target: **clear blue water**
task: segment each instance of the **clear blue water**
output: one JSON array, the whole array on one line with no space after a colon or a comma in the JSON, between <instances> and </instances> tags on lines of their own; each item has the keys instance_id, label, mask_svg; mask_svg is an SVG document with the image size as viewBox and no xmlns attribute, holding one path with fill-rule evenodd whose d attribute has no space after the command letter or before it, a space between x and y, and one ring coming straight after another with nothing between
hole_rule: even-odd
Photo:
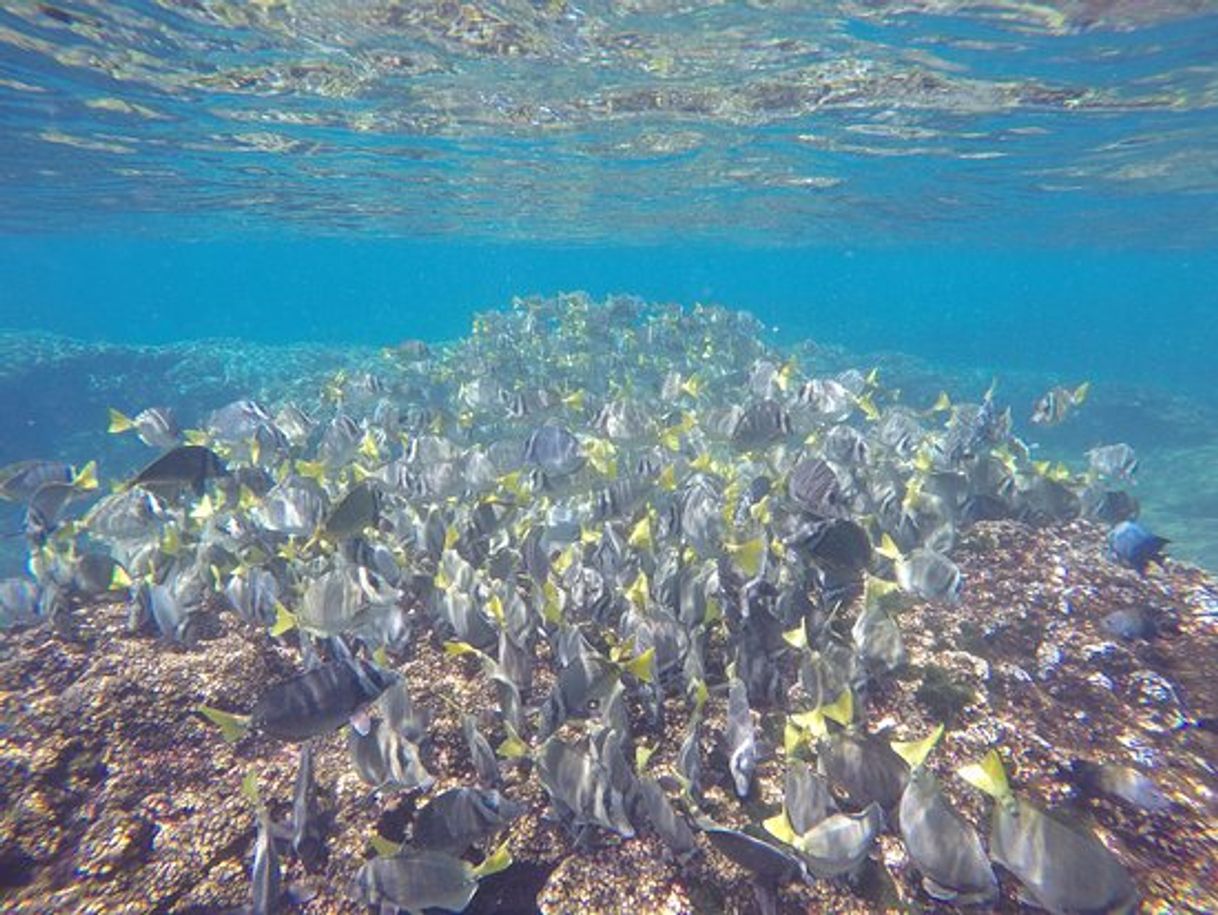
<instances>
[{"instance_id":1,"label":"clear blue water","mask_svg":"<svg viewBox=\"0 0 1218 915\"><path fill-rule=\"evenodd\" d=\"M785 342L807 337L862 353L903 352L957 377L1015 377L1018 395L1061 381L1093 380L1096 408L1090 419L1044 436L1065 451L1120 437L1143 449L1167 448L1175 488L1203 487L1218 376L1213 353L1218 325L1218 9L1206 2L892 2L735 4L507 2L498 3L166 0L159 2L4 3L0 15L0 323L19 352L23 333L48 332L84 341L150 345L224 337L264 344L382 345L407 337L448 340L466 332L473 309L506 306L513 295L571 289L751 309ZM87 451L103 392L122 395L123 360L111 357L80 375L6 375L0 460ZM1211 483L1187 520L1174 516L1176 489L1148 500L1191 557L1218 562Z\"/></svg>"},{"instance_id":2,"label":"clear blue water","mask_svg":"<svg viewBox=\"0 0 1218 915\"><path fill-rule=\"evenodd\" d=\"M236 398L300 402L330 421L335 409L319 395L336 370L385 366L380 349L410 339L449 341L467 335L475 311L509 308L514 297L574 290L748 310L764 322L767 343L815 355L823 367L878 367L885 402L927 408L942 389L975 403L992 384L1036 457L1082 472L1087 448L1124 441L1137 450L1140 521L1170 539L1170 556L1218 568L1218 0L750 0L417 0L5 0L0 3L0 467L32 457L102 465L102 494L149 462L151 451L131 436L107 435L107 408L174 407L185 428ZM1140 680L1121 747L1101 744L1068 679L1047 680L1037 649L1017 665L979 663L1002 711L1017 673L1035 686L1040 714L1071 721L1084 751L1148 765L1150 744L1190 757L1173 776L1197 797L1156 821L1127 811L1104 827L1144 869L1179 866L1171 830L1213 811L1213 762L1202 759L1184 726L1141 728L1132 712L1178 706L1176 688L1156 673ZM0 817L0 868L30 872L0 880L0 893L64 884L119 885L73 863L80 830L39 841L50 802L27 789L17 755L4 756L0 792L21 814ZM984 732L1019 747L1018 790L1061 788L1064 753L1023 720ZM2 750L35 744L26 731L46 689L0 683ZM1102 668L1191 653L1177 640L1087 653L1089 690L1117 694ZM0 500L0 580L30 569L23 504ZM1031 427L1032 404L1051 387L1087 381L1089 400L1057 428ZM188 578L170 557L179 527L164 525L162 547L129 560L143 589L159 574ZM252 763L264 779L288 754L256 760L248 745L235 756L206 755L213 787ZM223 557L193 547L200 593L249 571ZM157 838L140 881L167 876L164 848L192 840L176 805L173 828ZM233 844L214 857L192 849L189 869L226 873L222 898L236 897ZM99 787L69 795L94 828L124 794ZM140 758L114 736L102 766L55 763L50 780ZM1051 562L1062 595L1062 621L1079 626L1067 557ZM36 851L73 846L50 863L9 852L15 822ZM451 499L411 529L456 533ZM197 698L158 691L155 706L186 720ZM215 509L210 499L181 516L189 540ZM442 581L408 547L410 584ZM302 588L318 568L289 559L282 566ZM376 462L381 448L366 425L358 448ZM1058 629L1045 627L1041 645L1058 657ZM354 867L325 879L328 892L350 881ZM87 689L73 682L71 707L86 708ZM344 855L373 834L356 837L348 819ZM349 494L345 467L325 484ZM181 889L158 912L189 904ZM235 526L244 492L224 509ZM1203 690L1195 712L1214 721ZM1002 912L1017 907L1009 877ZM474 424L474 407L446 417ZM155 768L175 762L158 744ZM160 792L140 815L169 804Z\"/></svg>"}]
</instances>

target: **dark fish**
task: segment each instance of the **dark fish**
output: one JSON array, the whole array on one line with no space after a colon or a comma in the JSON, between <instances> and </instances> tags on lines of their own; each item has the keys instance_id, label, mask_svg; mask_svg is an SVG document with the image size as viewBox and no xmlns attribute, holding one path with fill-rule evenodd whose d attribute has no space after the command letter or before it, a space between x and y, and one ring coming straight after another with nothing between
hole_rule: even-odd
<instances>
[{"instance_id":1,"label":"dark fish","mask_svg":"<svg viewBox=\"0 0 1218 915\"><path fill-rule=\"evenodd\" d=\"M282 877L280 864L274 841L273 828L268 811L260 806L258 812L258 824L252 872L252 915L272 915L280 910L280 904L283 894Z\"/></svg>"},{"instance_id":2,"label":"dark fish","mask_svg":"<svg viewBox=\"0 0 1218 915\"><path fill-rule=\"evenodd\" d=\"M680 860L693 855L697 849L695 836L685 819L675 810L656 780L649 777L639 778L638 787L640 804L646 816L664 843Z\"/></svg>"},{"instance_id":3,"label":"dark fish","mask_svg":"<svg viewBox=\"0 0 1218 915\"><path fill-rule=\"evenodd\" d=\"M494 751L487 740L478 729L476 719L470 714L463 718L462 727L470 752L472 762L480 780L484 784L496 788L502 781Z\"/></svg>"},{"instance_id":4,"label":"dark fish","mask_svg":"<svg viewBox=\"0 0 1218 915\"><path fill-rule=\"evenodd\" d=\"M264 693L252 710L250 721L253 726L275 738L291 741L298 741L334 731L359 709L375 700L396 681L396 675L368 662L357 659L332 662L294 676L273 686Z\"/></svg>"},{"instance_id":5,"label":"dark fish","mask_svg":"<svg viewBox=\"0 0 1218 915\"><path fill-rule=\"evenodd\" d=\"M959 522L962 527L967 527L982 521L993 521L1004 520L1011 517L1012 511L1009 505L999 497L986 493L977 493L967 497L961 505L959 516Z\"/></svg>"},{"instance_id":6,"label":"dark fish","mask_svg":"<svg viewBox=\"0 0 1218 915\"><path fill-rule=\"evenodd\" d=\"M1158 628L1153 617L1146 611L1135 608L1127 608L1110 612L1101 621L1102 628L1109 633L1117 637L1128 641L1139 640L1150 640L1158 634Z\"/></svg>"},{"instance_id":7,"label":"dark fish","mask_svg":"<svg viewBox=\"0 0 1218 915\"><path fill-rule=\"evenodd\" d=\"M58 527L63 512L68 503L81 492L73 482L51 482L41 485L29 500L25 517L25 535L31 542L41 545Z\"/></svg>"},{"instance_id":8,"label":"dark fish","mask_svg":"<svg viewBox=\"0 0 1218 915\"><path fill-rule=\"evenodd\" d=\"M831 466L825 461L818 458L805 458L793 468L788 479L788 493L791 499L804 510L820 517L839 517L845 508L841 485Z\"/></svg>"},{"instance_id":9,"label":"dark fish","mask_svg":"<svg viewBox=\"0 0 1218 915\"><path fill-rule=\"evenodd\" d=\"M440 793L417 812L413 828L413 841L416 846L461 856L472 846L480 843L500 830L523 812L522 806L504 797L498 791L459 787Z\"/></svg>"},{"instance_id":10,"label":"dark fish","mask_svg":"<svg viewBox=\"0 0 1218 915\"><path fill-rule=\"evenodd\" d=\"M548 424L535 429L526 441L522 451L522 461L537 467L546 474L557 477L569 475L579 470L585 462L578 439L564 427Z\"/></svg>"},{"instance_id":11,"label":"dark fish","mask_svg":"<svg viewBox=\"0 0 1218 915\"><path fill-rule=\"evenodd\" d=\"M338 504L330 511L322 525L322 533L333 540L340 540L361 533L364 529L376 525L379 515L381 500L380 493L366 481L352 487Z\"/></svg>"},{"instance_id":12,"label":"dark fish","mask_svg":"<svg viewBox=\"0 0 1218 915\"><path fill-rule=\"evenodd\" d=\"M700 823L708 839L715 848L735 863L746 869L764 882L775 886L804 879L806 875L805 866L801 860L774 844L741 831Z\"/></svg>"},{"instance_id":13,"label":"dark fish","mask_svg":"<svg viewBox=\"0 0 1218 915\"><path fill-rule=\"evenodd\" d=\"M1135 809L1155 813L1162 813L1170 809L1171 801L1149 776L1131 767L1112 763L1095 763L1084 760L1074 760L1071 766L1071 776L1082 791L1090 795L1101 794L1117 799Z\"/></svg>"},{"instance_id":14,"label":"dark fish","mask_svg":"<svg viewBox=\"0 0 1218 915\"><path fill-rule=\"evenodd\" d=\"M1107 538L1108 555L1113 560L1144 575L1147 567L1151 562L1162 565L1164 560L1163 549L1170 541L1166 539L1152 534L1135 521L1123 521L1109 532Z\"/></svg>"},{"instance_id":15,"label":"dark fish","mask_svg":"<svg viewBox=\"0 0 1218 915\"><path fill-rule=\"evenodd\" d=\"M820 755L821 763L830 780L844 791L853 805L860 808L874 801L887 811L895 808L904 792L909 776L909 768L905 761L893 751L888 742L874 735L839 732L821 740Z\"/></svg>"},{"instance_id":16,"label":"dark fish","mask_svg":"<svg viewBox=\"0 0 1218 915\"><path fill-rule=\"evenodd\" d=\"M1124 490L1111 490L1096 486L1089 488L1082 493L1083 510L1086 516L1107 525L1116 525L1124 521L1136 519L1140 512L1140 506L1137 499Z\"/></svg>"},{"instance_id":17,"label":"dark fish","mask_svg":"<svg viewBox=\"0 0 1218 915\"><path fill-rule=\"evenodd\" d=\"M29 460L23 461L0 468L0 498L12 501L27 502L41 486L52 482L71 483L74 477L73 467L60 461Z\"/></svg>"},{"instance_id":18,"label":"dark fish","mask_svg":"<svg viewBox=\"0 0 1218 915\"><path fill-rule=\"evenodd\" d=\"M991 750L981 762L963 767L957 771L963 779L994 798L989 845L990 857L1019 879L1024 893L1037 905L1057 915L1069 913L1129 913L1137 910L1139 899L1137 888L1120 862L1091 832L1015 796L1010 787L997 750Z\"/></svg>"},{"instance_id":19,"label":"dark fish","mask_svg":"<svg viewBox=\"0 0 1218 915\"><path fill-rule=\"evenodd\" d=\"M826 782L805 763L799 760L791 760L784 775L784 809L792 828L798 836L808 832L838 809Z\"/></svg>"},{"instance_id":20,"label":"dark fish","mask_svg":"<svg viewBox=\"0 0 1218 915\"><path fill-rule=\"evenodd\" d=\"M731 430L730 437L733 445L740 448L749 449L767 445L791 434L791 417L778 402L771 400L763 400L748 406L736 421Z\"/></svg>"},{"instance_id":21,"label":"dark fish","mask_svg":"<svg viewBox=\"0 0 1218 915\"><path fill-rule=\"evenodd\" d=\"M294 852L307 868L312 868L320 862L325 853L321 824L316 803L316 790L314 782L312 749L310 743L302 743L300 750L298 767L293 796L291 826L291 843Z\"/></svg>"},{"instance_id":22,"label":"dark fish","mask_svg":"<svg viewBox=\"0 0 1218 915\"><path fill-rule=\"evenodd\" d=\"M197 495L202 495L206 479L227 476L229 472L217 454L205 447L198 445L185 445L173 449L154 461L138 473L129 483L128 487L191 486Z\"/></svg>"}]
</instances>

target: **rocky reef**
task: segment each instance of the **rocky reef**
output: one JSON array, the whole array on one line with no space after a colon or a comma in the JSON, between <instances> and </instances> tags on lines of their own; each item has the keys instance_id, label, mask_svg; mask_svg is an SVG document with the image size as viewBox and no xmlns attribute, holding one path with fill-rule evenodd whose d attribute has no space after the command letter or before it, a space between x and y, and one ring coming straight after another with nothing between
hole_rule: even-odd
<instances>
[{"instance_id":1,"label":"rocky reef","mask_svg":"<svg viewBox=\"0 0 1218 915\"><path fill-rule=\"evenodd\" d=\"M955 556L968 584L958 606L913 601L899 614L908 663L872 695L869 720L896 740L918 738L942 720L948 733L930 761L948 798L968 820L984 828L991 803L954 776L956 767L1000 745L1016 791L1085 822L1122 861L1141 890L1147 911L1204 912L1218 910L1217 738L1206 719L1218 705L1218 581L1195 567L1171 561L1145 578L1105 560L1102 530L1084 522L1039 529L998 521L979 524L963 535ZM246 772L255 770L273 817L287 814L296 767L295 749L256 735L230 747L196 712L200 704L247 708L264 685L298 669L295 647L222 612L219 627L190 650L127 634L123 605L104 603L73 608L74 631L65 637L43 627L0 633L0 907L11 912L216 912L246 904L256 817L238 788ZM749 912L756 907L750 877L698 835L698 853L683 865L648 830L629 840L601 837L579 852L547 813L547 797L525 761L506 767L504 791L527 809L507 833L514 864L481 883L469 912ZM359 911L350 893L352 875L374 852L374 838L402 841L420 800L417 792L372 792L356 777L342 733L315 740L316 775L327 853L308 873L297 859L285 860L285 879L308 913ZM425 631L395 663L431 721L422 756L439 790L475 780L456 708L491 708L495 700L475 661L450 655ZM890 825L856 880L821 880L781 887L779 911L936 911ZM704 810L720 823L737 825L778 811L785 751L771 721L761 719L762 752L753 793L742 805L734 796L723 749L726 696L711 693L703 732ZM1169 803L1150 809L1081 788L1071 769L1077 760L1133 766L1149 774ZM643 728L637 738L656 747L646 769L659 777L674 770L681 729ZM1016 882L1002 870L999 912L1017 911ZM1154 622L1146 632L1112 624L1118 610ZM546 694L554 672L542 663L529 701Z\"/></svg>"}]
</instances>

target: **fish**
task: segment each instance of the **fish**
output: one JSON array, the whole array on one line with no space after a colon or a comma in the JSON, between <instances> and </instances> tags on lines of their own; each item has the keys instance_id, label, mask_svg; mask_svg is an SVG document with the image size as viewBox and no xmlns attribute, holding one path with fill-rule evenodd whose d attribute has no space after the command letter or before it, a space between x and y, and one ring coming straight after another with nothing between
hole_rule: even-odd
<instances>
[{"instance_id":1,"label":"fish","mask_svg":"<svg viewBox=\"0 0 1218 915\"><path fill-rule=\"evenodd\" d=\"M894 561L894 568L897 582L902 590L926 600L954 603L959 601L963 585L963 577L958 567L948 558L935 550L922 547L915 548L907 555L902 554L885 534L884 544L877 551Z\"/></svg>"},{"instance_id":2,"label":"fish","mask_svg":"<svg viewBox=\"0 0 1218 915\"><path fill-rule=\"evenodd\" d=\"M635 829L626 813L624 792L614 785L608 765L590 748L586 749L552 736L541 746L536 762L539 778L561 816L577 827L595 826L615 833L624 838L634 837Z\"/></svg>"},{"instance_id":3,"label":"fish","mask_svg":"<svg viewBox=\"0 0 1218 915\"><path fill-rule=\"evenodd\" d=\"M812 457L803 459L790 472L787 483L788 495L801 509L819 517L841 517L845 512L846 508L844 495L839 481L831 465L823 459Z\"/></svg>"},{"instance_id":4,"label":"fish","mask_svg":"<svg viewBox=\"0 0 1218 915\"><path fill-rule=\"evenodd\" d=\"M507 869L511 864L511 858L505 845L476 866L451 855L432 850L410 851L391 856L376 857L363 864L355 877L352 896L364 905L403 909L412 915L420 915L429 909L440 909L459 913L467 908L477 890L479 880Z\"/></svg>"},{"instance_id":5,"label":"fish","mask_svg":"<svg viewBox=\"0 0 1218 915\"><path fill-rule=\"evenodd\" d=\"M310 869L318 865L325 854L324 838L317 805L312 746L307 742L301 744L298 760L297 776L294 785L291 819L291 846L296 856Z\"/></svg>"},{"instance_id":6,"label":"fish","mask_svg":"<svg viewBox=\"0 0 1218 915\"><path fill-rule=\"evenodd\" d=\"M923 887L932 898L963 906L987 904L996 899L999 891L998 882L976 830L947 802L932 771L924 764L927 757L944 732L940 724L926 740L893 746L912 769L897 809L901 837L911 860L922 876Z\"/></svg>"},{"instance_id":7,"label":"fish","mask_svg":"<svg viewBox=\"0 0 1218 915\"><path fill-rule=\"evenodd\" d=\"M108 430L112 435L133 431L143 443L151 447L166 449L172 448L179 443L181 432L171 409L163 407L150 407L141 411L132 418L113 408L109 408L109 421Z\"/></svg>"},{"instance_id":8,"label":"fish","mask_svg":"<svg viewBox=\"0 0 1218 915\"><path fill-rule=\"evenodd\" d=\"M229 472L220 457L213 451L201 445L183 445L169 451L142 469L128 482L127 487L173 488L190 487L198 497L203 494L205 482L210 479L228 476Z\"/></svg>"},{"instance_id":9,"label":"fish","mask_svg":"<svg viewBox=\"0 0 1218 915\"><path fill-rule=\"evenodd\" d=\"M964 766L957 772L965 781L994 798L989 841L989 855L1019 880L1023 890L1035 904L1053 913L1096 912L1135 912L1141 896L1126 869L1112 852L1090 832L1015 795L1009 786L1000 757L994 749L980 762Z\"/></svg>"},{"instance_id":10,"label":"fish","mask_svg":"<svg viewBox=\"0 0 1218 915\"><path fill-rule=\"evenodd\" d=\"M1157 814L1170 810L1172 803L1163 790L1146 774L1132 767L1110 762L1098 763L1077 758L1070 765L1070 777L1085 795L1103 795L1120 801L1135 810Z\"/></svg>"},{"instance_id":11,"label":"fish","mask_svg":"<svg viewBox=\"0 0 1218 915\"><path fill-rule=\"evenodd\" d=\"M638 781L639 803L647 819L665 844L673 853L679 861L689 860L697 851L696 837L685 818L678 813L669 801L659 783L652 777L640 777Z\"/></svg>"},{"instance_id":12,"label":"fish","mask_svg":"<svg viewBox=\"0 0 1218 915\"><path fill-rule=\"evenodd\" d=\"M526 464L535 466L549 476L562 477L575 473L584 466L586 460L578 439L565 427L553 424L547 424L539 427L532 432L524 443L521 454L521 460Z\"/></svg>"},{"instance_id":13,"label":"fish","mask_svg":"<svg viewBox=\"0 0 1218 915\"><path fill-rule=\"evenodd\" d=\"M766 840L738 830L721 827L703 820L699 825L713 847L732 861L750 872L762 881L776 886L805 880L807 875L805 864L799 857Z\"/></svg>"},{"instance_id":14,"label":"fish","mask_svg":"<svg viewBox=\"0 0 1218 915\"><path fill-rule=\"evenodd\" d=\"M268 810L259 799L256 779L252 772L244 779L242 789L257 811L257 832L255 840L251 880L252 910L253 915L272 915L280 909L280 903L284 893L281 867L274 840L274 829Z\"/></svg>"},{"instance_id":15,"label":"fish","mask_svg":"<svg viewBox=\"0 0 1218 915\"><path fill-rule=\"evenodd\" d=\"M1116 482L1132 482L1138 467L1138 461L1134 448L1124 443L1095 447L1086 452L1090 472L1093 478Z\"/></svg>"},{"instance_id":16,"label":"fish","mask_svg":"<svg viewBox=\"0 0 1218 915\"><path fill-rule=\"evenodd\" d=\"M334 731L360 709L376 699L398 679L396 675L374 664L358 659L343 658L301 673L275 684L262 693L248 716L240 716L207 706L199 706L200 714L219 726L227 742L236 742L251 728L279 740L297 742Z\"/></svg>"},{"instance_id":17,"label":"fish","mask_svg":"<svg viewBox=\"0 0 1218 915\"><path fill-rule=\"evenodd\" d=\"M1136 571L1141 575L1145 575L1148 566L1152 563L1162 566L1165 560L1163 549L1171 540L1153 534L1137 522L1127 520L1119 523L1107 533L1107 555L1111 560Z\"/></svg>"},{"instance_id":18,"label":"fish","mask_svg":"<svg viewBox=\"0 0 1218 915\"><path fill-rule=\"evenodd\" d=\"M43 460L27 460L8 465L0 469L0 498L5 500L26 503L40 487L48 483L70 483L77 475L72 466L61 461Z\"/></svg>"},{"instance_id":19,"label":"fish","mask_svg":"<svg viewBox=\"0 0 1218 915\"><path fill-rule=\"evenodd\" d=\"M523 806L502 796L497 790L457 787L438 794L416 813L412 833L413 842L417 847L436 850L462 857L469 848L494 835L523 813Z\"/></svg>"},{"instance_id":20,"label":"fish","mask_svg":"<svg viewBox=\"0 0 1218 915\"><path fill-rule=\"evenodd\" d=\"M490 787L497 787L503 782L494 751L487 740L478 729L476 718L467 714L462 721L462 727L470 752L471 760L481 782Z\"/></svg>"},{"instance_id":21,"label":"fish","mask_svg":"<svg viewBox=\"0 0 1218 915\"><path fill-rule=\"evenodd\" d=\"M757 763L757 747L745 683L739 679L732 679L729 684L726 738L729 757L729 769L737 796L743 798L748 797Z\"/></svg>"},{"instance_id":22,"label":"fish","mask_svg":"<svg viewBox=\"0 0 1218 915\"><path fill-rule=\"evenodd\" d=\"M1090 382L1084 382L1073 389L1056 385L1034 403L1030 421L1035 425L1054 426L1060 424L1072 412L1084 403L1090 390Z\"/></svg>"},{"instance_id":23,"label":"fish","mask_svg":"<svg viewBox=\"0 0 1218 915\"><path fill-rule=\"evenodd\" d=\"M1100 622L1101 627L1108 633L1126 641L1145 640L1153 639L1159 632L1159 628L1153 616L1145 610L1138 608L1125 608L1113 611L1105 615Z\"/></svg>"},{"instance_id":24,"label":"fish","mask_svg":"<svg viewBox=\"0 0 1218 915\"><path fill-rule=\"evenodd\" d=\"M762 400L747 406L731 428L730 437L732 444L739 448L750 449L770 444L791 434L792 426L790 414L781 404L773 400Z\"/></svg>"}]
</instances>

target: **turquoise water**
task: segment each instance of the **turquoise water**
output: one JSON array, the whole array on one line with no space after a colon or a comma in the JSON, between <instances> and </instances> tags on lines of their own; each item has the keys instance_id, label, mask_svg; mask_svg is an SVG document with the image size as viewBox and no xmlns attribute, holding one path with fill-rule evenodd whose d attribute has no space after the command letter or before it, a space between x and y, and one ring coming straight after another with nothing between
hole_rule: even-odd
<instances>
[{"instance_id":1,"label":"turquoise water","mask_svg":"<svg viewBox=\"0 0 1218 915\"><path fill-rule=\"evenodd\" d=\"M334 611L327 671L417 662L431 648L446 675L456 662L438 647L465 613L486 623L477 651L541 653L552 677L579 624L594 631L598 664L636 691L627 630L675 593L688 656L680 665L695 739L710 686L714 732L749 734L714 766L734 821L775 813L735 804L724 767L754 753L751 714L769 714L758 744L789 732L758 703L784 705L796 650L822 693L809 644L878 722L890 681L850 666L894 636L884 588L955 607L961 583L957 536L987 511L1045 526L1076 517L1090 489L1086 450L1124 442L1139 456L1131 492L1170 556L1218 572L1218 1L1200 0L894 0L703 2L664 0L8 0L0 5L0 597L0 627L47 626L46 646L68 645L80 620L104 608L109 644L138 658L154 628L169 660L215 651L217 631L294 669L313 638L279 629L290 613ZM1207 785L1179 833L1135 814L1104 822L1106 841L1120 833L1146 896L1213 797L1203 751L1214 720L1201 677L1169 681L1151 661L1177 655L1207 670L1213 645L1158 625L1147 595L1201 611L1182 631L1210 636L1213 597L1174 565L1106 592L1075 574L1121 575L1098 530L1073 527L1080 545L1059 540L1027 596L1001 591L1028 569L964 577L1001 586L984 597L1024 619L1048 620L1018 664L982 661L978 692L1035 691L1042 721L971 722L970 750L1002 741L1021 793L1065 784L1053 767L1082 751L1152 767L1123 712L1186 695L1195 707L1144 733L1175 751L1156 773ZM1052 674L1085 617L1132 600L1157 643L1085 649L1086 688L1110 698L1124 657L1146 666L1104 728L1077 702L1079 744L1045 750L1084 682ZM17 817L0 822L1 895L114 891L77 861L81 824L48 843ZM289 756L226 749L194 719L200 697L240 712L220 677L215 695L156 694L174 741L216 744L212 784L232 793L247 765L263 779ZM25 804L39 736L29 724L48 690L2 683L0 794ZM372 854L355 851L390 818L330 831L331 871L292 861L330 901ZM31 458L100 466L101 487L48 470L47 525L6 487L11 466ZM248 859L253 821L206 865L193 911L227 911L248 889L205 883ZM134 416L147 407L172 407L181 429L153 446L106 431L112 407ZM140 904L171 843L159 839L121 863ZM329 791L350 766L331 728L308 721ZM1038 399L1089 385L1089 395L1049 428L1030 422ZM930 623L911 636L925 688L949 644ZM156 453L188 440L234 474L162 465ZM732 666L692 664L718 626L741 646ZM865 597L845 655L832 655L855 585ZM551 701L527 685L527 746L546 752L531 718ZM596 572L603 604L580 576L616 550L630 565ZM495 745L518 734L500 692ZM130 749L108 734L94 748L118 766ZM178 911L195 877L156 901L156 911ZM70 800L87 811L116 805L90 788ZM364 589L329 606L340 571ZM46 781L98 768L55 762ZM373 700L365 669L349 712ZM409 675L433 688L449 681L422 666ZM773 800L776 749L761 752ZM27 661L4 642L0 669ZM661 721L647 752L674 742ZM689 621L683 587L705 603ZM1018 907L1006 874L1000 911ZM256 844L275 856L265 818ZM939 562L917 581L914 558ZM268 794L284 809L286 776ZM902 867L908 897L927 901ZM835 384L845 407L814 390ZM204 792L190 803L216 817Z\"/></svg>"},{"instance_id":2,"label":"turquoise water","mask_svg":"<svg viewBox=\"0 0 1218 915\"><path fill-rule=\"evenodd\" d=\"M1121 438L1175 469L1147 506L1192 558L1218 564L1213 485L1200 470L1218 434L1207 425L1218 388L1218 183L1212 152L1218 145L1218 17L1206 3L891 3L708 5L662 3L329 3L6 3L0 13L0 324L18 352L25 332L47 332L82 341L151 345L220 338L268 344L382 345L409 337L443 341L464 335L474 309L506 307L514 295L575 289L751 310L786 344L807 338L856 353L906 353L947 376L1019 376L1018 396L1060 382L1093 381L1096 411L1042 437L1066 451ZM99 425L100 388L122 396L123 365L111 361L76 379L63 367L51 392L45 376L10 367L0 388L7 423L0 463L36 455L81 458Z\"/></svg>"},{"instance_id":3,"label":"turquoise water","mask_svg":"<svg viewBox=\"0 0 1218 915\"><path fill-rule=\"evenodd\" d=\"M672 3L268 3L7 3L0 12L0 325L17 353L29 331L86 341L150 345L221 338L266 344L384 345L404 338L453 339L466 333L474 309L506 307L514 295L576 289L681 303L712 302L753 312L787 345L806 338L858 354L905 353L949 377L1018 376L1016 414L1028 411L1037 387L1089 379L1096 385L1093 412L1040 436L1067 451L1121 438L1173 467L1170 484L1147 504L1192 558L1218 564L1213 485L1201 470L1218 434L1206 425L1218 388L1212 342L1218 338L1217 14L1202 3L781 3L684 6ZM99 424L100 390L122 396L123 365L111 359L76 378L60 366L54 385L12 359L1 388L6 425L0 463L36 455L81 458Z\"/></svg>"}]
</instances>

